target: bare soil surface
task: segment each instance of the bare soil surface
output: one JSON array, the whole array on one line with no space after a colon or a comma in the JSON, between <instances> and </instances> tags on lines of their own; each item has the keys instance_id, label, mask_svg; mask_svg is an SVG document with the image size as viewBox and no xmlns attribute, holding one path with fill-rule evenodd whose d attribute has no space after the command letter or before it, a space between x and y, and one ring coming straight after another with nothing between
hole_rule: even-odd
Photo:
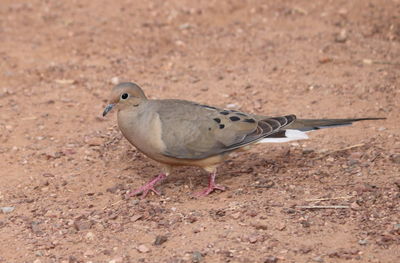
<instances>
[{"instance_id":1,"label":"bare soil surface","mask_svg":"<svg viewBox=\"0 0 400 263\"><path fill-rule=\"evenodd\" d=\"M1 0L0 12L0 262L105 262L109 263L132 262L400 262L400 2L371 0L340 1L249 1L229 0L207 1L174 0L132 1L128 0L100 1L27 1ZM205 198L195 199L191 194L207 186L207 175L195 168L182 167L159 187L163 196L150 195L145 199L123 197L127 190L139 187L160 171L158 166L136 150L123 138L116 125L115 113L104 119L101 115L113 83L125 80L134 81L141 85L150 98L177 98L268 115L295 114L300 118L387 117L387 120L362 122L350 127L328 129L312 133L310 140L284 144L264 144L234 155L219 168L217 182L228 187L225 192L216 192Z\"/></svg>"}]
</instances>

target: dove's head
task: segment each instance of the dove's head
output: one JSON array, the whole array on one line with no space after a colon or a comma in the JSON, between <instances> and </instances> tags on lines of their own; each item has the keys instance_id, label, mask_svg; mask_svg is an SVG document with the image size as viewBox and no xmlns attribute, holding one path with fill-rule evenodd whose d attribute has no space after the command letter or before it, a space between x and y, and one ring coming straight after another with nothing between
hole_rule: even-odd
<instances>
[{"instance_id":1,"label":"dove's head","mask_svg":"<svg viewBox=\"0 0 400 263\"><path fill-rule=\"evenodd\" d=\"M110 99L108 104L104 110L103 115L104 117L113 107L117 107L119 111L130 107L136 107L140 105L140 103L147 99L143 91L137 84L130 82L123 82L115 86L112 90Z\"/></svg>"}]
</instances>

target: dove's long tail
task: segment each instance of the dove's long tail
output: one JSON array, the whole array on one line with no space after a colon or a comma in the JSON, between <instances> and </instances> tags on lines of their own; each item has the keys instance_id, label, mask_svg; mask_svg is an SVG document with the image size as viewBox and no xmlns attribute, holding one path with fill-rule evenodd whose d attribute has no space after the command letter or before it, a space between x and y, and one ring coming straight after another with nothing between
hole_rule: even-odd
<instances>
[{"instance_id":1,"label":"dove's long tail","mask_svg":"<svg viewBox=\"0 0 400 263\"><path fill-rule=\"evenodd\" d=\"M347 126L351 125L354 122L368 120L382 120L387 118L356 118L352 119L297 119L292 123L285 127L285 129L271 135L259 141L261 143L279 143L291 141L296 140L308 139L308 135L306 133L310 131L328 128Z\"/></svg>"}]
</instances>

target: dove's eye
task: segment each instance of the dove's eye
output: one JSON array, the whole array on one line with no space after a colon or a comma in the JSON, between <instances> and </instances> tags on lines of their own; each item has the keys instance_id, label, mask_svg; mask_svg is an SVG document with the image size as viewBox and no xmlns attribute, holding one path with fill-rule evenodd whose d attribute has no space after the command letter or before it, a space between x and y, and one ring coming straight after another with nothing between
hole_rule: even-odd
<instances>
[{"instance_id":1,"label":"dove's eye","mask_svg":"<svg viewBox=\"0 0 400 263\"><path fill-rule=\"evenodd\" d=\"M126 99L130 96L129 95L128 93L124 93L121 95L121 99L125 100Z\"/></svg>"}]
</instances>

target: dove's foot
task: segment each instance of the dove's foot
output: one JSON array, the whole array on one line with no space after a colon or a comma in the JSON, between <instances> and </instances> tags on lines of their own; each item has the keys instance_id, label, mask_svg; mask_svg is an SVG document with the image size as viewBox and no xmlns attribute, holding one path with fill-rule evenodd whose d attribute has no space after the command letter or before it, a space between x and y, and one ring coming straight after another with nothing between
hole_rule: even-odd
<instances>
[{"instance_id":1,"label":"dove's foot","mask_svg":"<svg viewBox=\"0 0 400 263\"><path fill-rule=\"evenodd\" d=\"M209 179L209 183L207 188L200 192L193 194L197 197L202 197L206 196L215 190L219 190L224 191L225 189L225 187L220 185L215 184L215 180L216 174L215 172L211 173L210 172Z\"/></svg>"},{"instance_id":2,"label":"dove's foot","mask_svg":"<svg viewBox=\"0 0 400 263\"><path fill-rule=\"evenodd\" d=\"M161 174L154 178L146 184L143 186L133 191L129 191L131 192L127 193L127 197L132 197L142 193L142 198L145 198L149 192L150 191L154 192L155 194L160 195L160 192L158 191L154 188L157 183L163 180L168 176L162 172Z\"/></svg>"}]
</instances>

